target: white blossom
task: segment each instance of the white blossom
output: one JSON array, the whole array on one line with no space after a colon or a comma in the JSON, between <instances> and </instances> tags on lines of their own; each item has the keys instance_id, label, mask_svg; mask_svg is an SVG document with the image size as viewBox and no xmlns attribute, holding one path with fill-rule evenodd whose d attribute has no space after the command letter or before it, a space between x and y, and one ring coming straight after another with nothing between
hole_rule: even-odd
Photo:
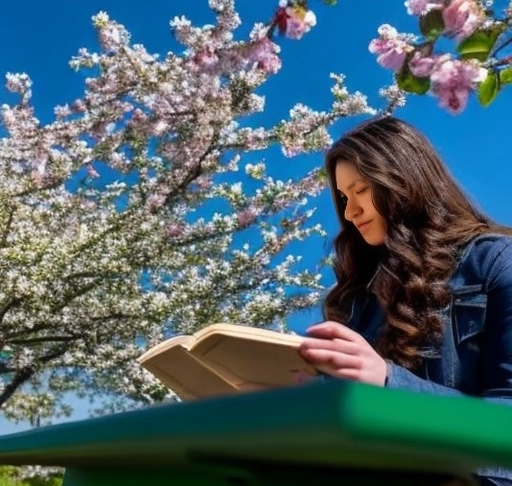
<instances>
[{"instance_id":1,"label":"white blossom","mask_svg":"<svg viewBox=\"0 0 512 486\"><path fill-rule=\"evenodd\" d=\"M306 204L324 188L318 168L296 179L276 180L268 175L268 166L279 161L254 157L254 153L279 144L287 156L322 150L331 142L327 128L340 117L371 112L364 96L347 92L341 75L335 78L333 105L322 112L298 103L287 118L274 127L248 126L247 119L266 108L261 86L280 68L279 47L269 39L262 23L255 26L247 40L234 40L234 30L241 22L231 0L210 0L217 21L210 26L197 27L184 17L175 17L170 24L175 37L185 46L183 52L160 56L147 52L143 45L131 45L128 31L102 11L92 18L102 48L96 54L81 48L70 63L74 69L88 71L84 92L78 99L55 108L55 120L44 124L37 118L30 99L31 81L27 74L8 74L7 86L21 97L22 103L1 106L5 135L0 141L0 306L0 405L4 414L14 420L50 420L69 412L65 400L69 390L82 396L105 396L102 413L174 396L134 361L146 348L175 333L190 333L217 320L263 327L282 322L292 312L314 306L323 290L319 272L303 270L299 256L291 254L289 244L326 233L310 221L313 214Z\"/></svg>"}]
</instances>

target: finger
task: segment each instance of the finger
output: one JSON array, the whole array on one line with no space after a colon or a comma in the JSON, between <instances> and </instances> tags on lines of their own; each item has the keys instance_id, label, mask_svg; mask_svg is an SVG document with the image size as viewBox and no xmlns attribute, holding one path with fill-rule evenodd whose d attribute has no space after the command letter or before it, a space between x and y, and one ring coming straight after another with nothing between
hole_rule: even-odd
<instances>
[{"instance_id":1,"label":"finger","mask_svg":"<svg viewBox=\"0 0 512 486\"><path fill-rule=\"evenodd\" d=\"M323 349L309 349L301 353L304 358L305 359L316 368L321 367L325 369L335 370L335 371L352 369L353 370L359 370L361 367L361 357L346 354L331 350Z\"/></svg>"},{"instance_id":2,"label":"finger","mask_svg":"<svg viewBox=\"0 0 512 486\"><path fill-rule=\"evenodd\" d=\"M303 340L299 347L299 351L301 352L309 350L320 349L329 350L340 353L351 355L360 354L360 344L336 338L334 339L321 339L308 337L303 339Z\"/></svg>"},{"instance_id":3,"label":"finger","mask_svg":"<svg viewBox=\"0 0 512 486\"><path fill-rule=\"evenodd\" d=\"M351 341L355 341L359 339L360 335L356 332L344 325L333 321L326 321L326 322L309 327L306 331L308 336L325 339L332 339L336 338Z\"/></svg>"}]
</instances>

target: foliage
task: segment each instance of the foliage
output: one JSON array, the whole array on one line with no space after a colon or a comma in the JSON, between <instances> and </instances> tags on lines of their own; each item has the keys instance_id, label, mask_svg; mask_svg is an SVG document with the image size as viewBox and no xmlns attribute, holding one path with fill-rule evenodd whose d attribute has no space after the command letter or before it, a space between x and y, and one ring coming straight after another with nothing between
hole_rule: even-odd
<instances>
[{"instance_id":1,"label":"foliage","mask_svg":"<svg viewBox=\"0 0 512 486\"><path fill-rule=\"evenodd\" d=\"M19 477L19 469L11 466L0 466L0 486L62 486L62 475L58 475L49 477L41 477L37 476L23 479Z\"/></svg>"},{"instance_id":2,"label":"foliage","mask_svg":"<svg viewBox=\"0 0 512 486\"><path fill-rule=\"evenodd\" d=\"M1 114L5 135L0 141L0 376L0 404L5 415L13 420L30 420L34 426L71 412L65 400L67 391L83 396L107 396L109 411L162 399L169 393L134 362L142 350L177 332L189 333L216 320L262 326L279 324L291 312L314 306L322 289L319 272L301 268L300 257L289 250L291 244L324 231L310 222L313 211L307 202L324 188L320 170L314 169L295 180L279 181L268 175L266 163L257 152L279 145L286 157L322 150L331 143L326 127L341 117L374 112L360 93L350 94L343 84L343 76L333 76L333 100L329 111L317 111L299 103L290 112L290 117L273 127L249 126L252 118L266 108L260 89L280 68L279 46L273 40L273 30L298 38L314 25L314 16L303 1L280 4L279 23L255 25L248 39L236 40L235 31L241 21L231 0L209 0L217 23L197 28L182 16L171 20L172 32L183 49L161 56L147 52L142 44L132 44L127 30L102 11L93 18L99 41L99 53L82 48L69 63L73 69L87 73L85 91L78 100L55 108L55 120L41 124L31 103L31 80L27 74L7 74L7 88L20 98L15 105L2 105ZM399 91L386 91L394 102L400 103Z\"/></svg>"},{"instance_id":3,"label":"foliage","mask_svg":"<svg viewBox=\"0 0 512 486\"><path fill-rule=\"evenodd\" d=\"M470 94L476 92L478 99L483 106L490 106L504 86L512 82L511 70L512 58L509 54L504 55L506 49L512 42L512 2L501 11L494 9L492 1L470 0L409 0L404 3L409 13L418 17L418 35L400 33L388 23L379 28L379 38L370 42L370 51L378 55L378 63L393 70L398 84L404 91L417 94L424 94L429 92L438 98L440 106L455 114L462 112L465 108ZM446 39L451 40L452 52L443 52L437 49L439 42L444 47Z\"/></svg>"}]
</instances>

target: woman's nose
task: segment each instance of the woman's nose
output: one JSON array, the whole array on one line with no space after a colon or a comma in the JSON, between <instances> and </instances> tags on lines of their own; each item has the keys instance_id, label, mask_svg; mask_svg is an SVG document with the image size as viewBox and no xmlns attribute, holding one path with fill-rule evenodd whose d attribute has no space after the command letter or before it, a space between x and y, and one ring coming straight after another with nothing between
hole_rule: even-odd
<instances>
[{"instance_id":1,"label":"woman's nose","mask_svg":"<svg viewBox=\"0 0 512 486\"><path fill-rule=\"evenodd\" d=\"M345 211L345 217L348 221L352 221L356 216L360 214L361 209L358 205L354 203L349 200L348 199L346 204Z\"/></svg>"}]
</instances>

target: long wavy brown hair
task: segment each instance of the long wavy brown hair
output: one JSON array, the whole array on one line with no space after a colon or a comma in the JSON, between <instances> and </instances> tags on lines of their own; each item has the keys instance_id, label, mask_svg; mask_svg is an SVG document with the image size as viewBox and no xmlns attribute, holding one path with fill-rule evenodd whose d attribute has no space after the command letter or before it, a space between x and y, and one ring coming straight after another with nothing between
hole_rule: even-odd
<instances>
[{"instance_id":1,"label":"long wavy brown hair","mask_svg":"<svg viewBox=\"0 0 512 486\"><path fill-rule=\"evenodd\" d=\"M451 298L448 281L453 272L461 250L476 236L487 232L512 234L511 229L497 225L475 207L454 180L430 142L414 127L394 117L386 116L363 123L345 135L332 146L326 156L326 166L333 199L342 228L334 242L334 270L337 282L325 299L323 310L325 319L345 323L350 314L353 299L358 293L367 292L370 284L386 312L386 324L377 344L377 349L383 356L409 369L415 369L421 363L423 352L437 343L442 333L442 323L438 311L448 304ZM373 246L366 243L354 225L344 217L345 205L336 187L335 168L339 161L352 162L361 175L371 183L373 204L387 222L387 235L383 246Z\"/></svg>"}]
</instances>

